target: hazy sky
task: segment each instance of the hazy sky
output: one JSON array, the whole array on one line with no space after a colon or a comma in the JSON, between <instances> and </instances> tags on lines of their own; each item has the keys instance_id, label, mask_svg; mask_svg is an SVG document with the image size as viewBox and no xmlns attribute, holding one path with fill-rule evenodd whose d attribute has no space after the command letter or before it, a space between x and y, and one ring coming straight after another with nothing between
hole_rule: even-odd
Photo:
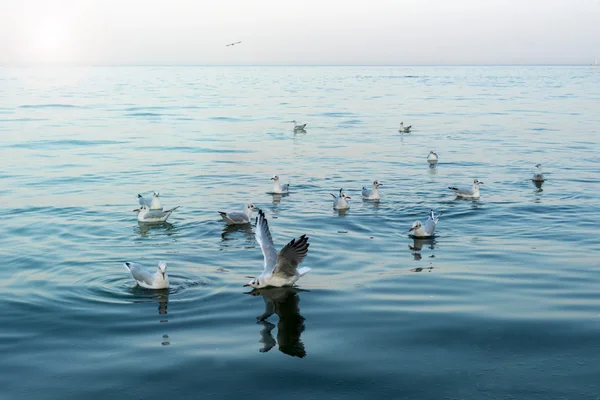
<instances>
[{"instance_id":1,"label":"hazy sky","mask_svg":"<svg viewBox=\"0 0 600 400\"><path fill-rule=\"evenodd\" d=\"M188 64L434 64L573 64L592 63L594 56L600 57L600 0L252 0L0 0L0 65L61 63L94 65L151 64L169 65ZM243 42L231 48L223 45L239 40Z\"/></svg>"}]
</instances>

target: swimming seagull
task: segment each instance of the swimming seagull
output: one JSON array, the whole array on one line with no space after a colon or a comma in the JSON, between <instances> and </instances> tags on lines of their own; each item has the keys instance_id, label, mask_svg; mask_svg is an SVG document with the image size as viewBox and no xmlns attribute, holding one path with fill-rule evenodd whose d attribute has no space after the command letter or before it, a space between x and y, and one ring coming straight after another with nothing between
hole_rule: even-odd
<instances>
[{"instance_id":1,"label":"swimming seagull","mask_svg":"<svg viewBox=\"0 0 600 400\"><path fill-rule=\"evenodd\" d=\"M243 286L249 286L257 289L272 286L276 287L291 286L301 277L311 270L308 267L298 268L298 266L304 259L307 254L309 245L308 238L305 234L291 241L280 250L279 253L275 250L272 238L264 212L259 209L256 225L256 230L255 237L261 248L264 258L264 267L263 271L259 277L255 278Z\"/></svg>"},{"instance_id":2,"label":"swimming seagull","mask_svg":"<svg viewBox=\"0 0 600 400\"><path fill-rule=\"evenodd\" d=\"M301 131L305 130L306 125L307 125L306 123L299 125L296 120L293 120L290 122L294 123L294 131Z\"/></svg>"},{"instance_id":3,"label":"swimming seagull","mask_svg":"<svg viewBox=\"0 0 600 400\"><path fill-rule=\"evenodd\" d=\"M241 43L241 41L236 41L238 42L235 42L225 45L225 47L233 46L237 44Z\"/></svg>"},{"instance_id":4,"label":"swimming seagull","mask_svg":"<svg viewBox=\"0 0 600 400\"><path fill-rule=\"evenodd\" d=\"M410 131L412 127L412 125L405 127L404 126L403 122L401 122L399 132L404 133L410 133Z\"/></svg>"},{"instance_id":5,"label":"swimming seagull","mask_svg":"<svg viewBox=\"0 0 600 400\"><path fill-rule=\"evenodd\" d=\"M331 195L334 199L333 208L336 210L346 210L350 208L350 203L346 200L350 200L351 198L343 193L343 189L340 189L339 194L339 196L333 195L335 194L330 193Z\"/></svg>"},{"instance_id":6,"label":"swimming seagull","mask_svg":"<svg viewBox=\"0 0 600 400\"><path fill-rule=\"evenodd\" d=\"M145 204L139 208L132 211L138 212L137 218L139 222L146 223L160 223L165 222L169 217L173 211L181 206L178 206L169 210L165 211L155 210L150 210Z\"/></svg>"},{"instance_id":7,"label":"swimming seagull","mask_svg":"<svg viewBox=\"0 0 600 400\"><path fill-rule=\"evenodd\" d=\"M367 187L363 187L362 190L362 195L363 199L370 200L379 200L380 198L378 188L383 185L377 180L376 179L373 183L373 189L371 190L367 189Z\"/></svg>"},{"instance_id":8,"label":"swimming seagull","mask_svg":"<svg viewBox=\"0 0 600 400\"><path fill-rule=\"evenodd\" d=\"M435 217L433 209L430 210L430 211L428 220L423 224L419 221L414 222L412 226L409 230L409 232L413 232L412 236L416 238L428 238L434 235L434 233L439 217Z\"/></svg>"},{"instance_id":9,"label":"swimming seagull","mask_svg":"<svg viewBox=\"0 0 600 400\"><path fill-rule=\"evenodd\" d=\"M169 283L168 276L166 272L167 265L166 262L162 261L158 263L158 270L153 273L144 268L141 264L128 262L124 263L125 268L129 271L139 286L149 289L164 289L169 287Z\"/></svg>"},{"instance_id":10,"label":"swimming seagull","mask_svg":"<svg viewBox=\"0 0 600 400\"><path fill-rule=\"evenodd\" d=\"M469 199L478 199L480 196L479 189L479 185L480 185L484 184L476 179L475 178L472 189L457 188L455 187L449 187L449 189L453 191L457 197Z\"/></svg>"},{"instance_id":11,"label":"swimming seagull","mask_svg":"<svg viewBox=\"0 0 600 400\"><path fill-rule=\"evenodd\" d=\"M154 210L162 210L163 208L159 198L159 193L154 191L152 199L146 198L144 197L140 194L138 194L138 201L141 206L147 205L149 209Z\"/></svg>"},{"instance_id":12,"label":"swimming seagull","mask_svg":"<svg viewBox=\"0 0 600 400\"><path fill-rule=\"evenodd\" d=\"M542 173L542 167L541 163L536 165L537 171L533 176L532 180L535 182L544 182L544 177Z\"/></svg>"},{"instance_id":13,"label":"swimming seagull","mask_svg":"<svg viewBox=\"0 0 600 400\"><path fill-rule=\"evenodd\" d=\"M438 161L438 156L435 152L431 151L430 152L427 158L428 163L433 164L437 163Z\"/></svg>"},{"instance_id":14,"label":"swimming seagull","mask_svg":"<svg viewBox=\"0 0 600 400\"><path fill-rule=\"evenodd\" d=\"M250 223L250 220L253 210L257 210L259 209L252 204L245 204L244 211L240 212L233 212L229 213L218 211L222 218L227 224L227 225L246 224Z\"/></svg>"},{"instance_id":15,"label":"swimming seagull","mask_svg":"<svg viewBox=\"0 0 600 400\"><path fill-rule=\"evenodd\" d=\"M275 194L279 194L288 193L289 189L289 184L290 183L281 185L279 181L279 177L276 175L270 179L274 181L274 185L273 190L271 193Z\"/></svg>"}]
</instances>

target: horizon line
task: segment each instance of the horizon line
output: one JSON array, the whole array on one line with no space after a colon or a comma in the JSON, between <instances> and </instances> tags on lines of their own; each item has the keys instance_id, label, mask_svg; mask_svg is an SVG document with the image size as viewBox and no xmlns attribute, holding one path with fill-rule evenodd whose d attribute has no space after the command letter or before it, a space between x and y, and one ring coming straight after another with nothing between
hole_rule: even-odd
<instances>
[{"instance_id":1,"label":"horizon line","mask_svg":"<svg viewBox=\"0 0 600 400\"><path fill-rule=\"evenodd\" d=\"M532 67L537 66L570 66L574 67L579 66L594 66L594 64L554 63L542 64L544 63L528 63L520 64L516 63L496 64L489 63L475 64L464 63L448 64L184 64L168 64L152 63L112 64L62 63L25 63L23 64L0 64L0 68L20 68L43 67L487 67L509 67L528 66Z\"/></svg>"}]
</instances>

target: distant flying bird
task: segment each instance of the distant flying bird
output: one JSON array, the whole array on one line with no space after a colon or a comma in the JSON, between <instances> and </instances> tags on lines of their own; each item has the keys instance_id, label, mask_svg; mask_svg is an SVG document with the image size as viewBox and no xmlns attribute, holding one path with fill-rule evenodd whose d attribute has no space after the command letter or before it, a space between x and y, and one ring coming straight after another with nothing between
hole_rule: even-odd
<instances>
[{"instance_id":1,"label":"distant flying bird","mask_svg":"<svg viewBox=\"0 0 600 400\"><path fill-rule=\"evenodd\" d=\"M238 42L234 42L226 45L226 46L224 47L233 46L237 44L241 43L241 41L236 41Z\"/></svg>"}]
</instances>

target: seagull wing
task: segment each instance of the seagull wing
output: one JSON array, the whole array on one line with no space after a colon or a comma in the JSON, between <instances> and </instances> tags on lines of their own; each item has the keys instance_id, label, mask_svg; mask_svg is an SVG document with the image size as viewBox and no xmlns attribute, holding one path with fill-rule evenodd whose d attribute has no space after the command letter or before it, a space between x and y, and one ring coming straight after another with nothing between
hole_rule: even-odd
<instances>
[{"instance_id":1,"label":"seagull wing","mask_svg":"<svg viewBox=\"0 0 600 400\"><path fill-rule=\"evenodd\" d=\"M146 269L140 264L136 263L128 263L129 265L125 264L126 268L128 268L130 272L134 279L138 282L143 282L149 286L153 285L154 281L154 275Z\"/></svg>"},{"instance_id":2,"label":"seagull wing","mask_svg":"<svg viewBox=\"0 0 600 400\"><path fill-rule=\"evenodd\" d=\"M303 235L300 238L294 239L281 249L278 255L277 263L273 271L273 275L281 275L287 277L291 277L297 275L297 267L304 259L307 254L309 245L308 240L309 238Z\"/></svg>"},{"instance_id":3,"label":"seagull wing","mask_svg":"<svg viewBox=\"0 0 600 400\"><path fill-rule=\"evenodd\" d=\"M268 223L263 211L259 209L256 225L256 230L255 237L261 248L264 258L264 269L263 273L269 271L273 270L277 262L277 252L274 247L272 237L269 228Z\"/></svg>"}]
</instances>

